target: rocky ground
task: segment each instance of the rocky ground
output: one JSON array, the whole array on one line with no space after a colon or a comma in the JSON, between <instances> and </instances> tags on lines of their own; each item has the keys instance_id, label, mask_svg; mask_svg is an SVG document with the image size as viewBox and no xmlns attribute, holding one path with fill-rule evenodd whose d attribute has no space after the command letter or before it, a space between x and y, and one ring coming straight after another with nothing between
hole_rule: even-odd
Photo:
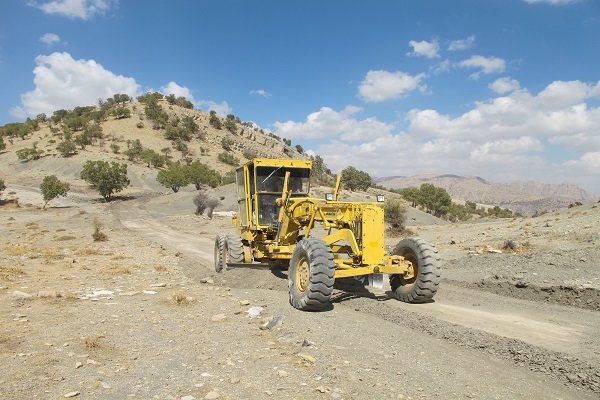
<instances>
[{"instance_id":1,"label":"rocky ground","mask_svg":"<svg viewBox=\"0 0 600 400\"><path fill-rule=\"evenodd\" d=\"M416 213L410 230L437 245L444 259L443 280L434 302L420 305L399 303L384 290L334 292L332 309L317 313L298 312L288 304L286 271L257 268L232 269L216 275L212 263L215 234L233 231L229 218L217 216L214 220L194 216L191 191L165 196L145 196L104 204L82 192L52 204L48 210L39 210L39 194L27 187L9 187L22 206L6 203L0 207L0 319L0 398L177 399L467 399L594 399L600 397L600 305L600 207L591 204L534 218L482 221L460 224L422 225ZM97 220L106 242L92 239ZM391 247L399 240L391 237L385 243Z\"/></svg>"}]
</instances>

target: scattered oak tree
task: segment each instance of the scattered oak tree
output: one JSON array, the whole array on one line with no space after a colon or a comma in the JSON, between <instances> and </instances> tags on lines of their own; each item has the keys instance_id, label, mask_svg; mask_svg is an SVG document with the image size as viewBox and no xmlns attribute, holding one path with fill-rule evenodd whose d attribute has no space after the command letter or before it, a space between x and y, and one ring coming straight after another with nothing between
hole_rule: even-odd
<instances>
[{"instance_id":1,"label":"scattered oak tree","mask_svg":"<svg viewBox=\"0 0 600 400\"><path fill-rule=\"evenodd\" d=\"M361 171L351 166L349 166L342 171L341 176L341 180L344 187L352 191L359 190L367 190L372 184L372 180L369 174L363 171Z\"/></svg>"},{"instance_id":2,"label":"scattered oak tree","mask_svg":"<svg viewBox=\"0 0 600 400\"><path fill-rule=\"evenodd\" d=\"M45 176L40 186L40 189L43 197L44 203L43 209L45 209L48 203L55 198L59 196L66 196L68 191L71 189L69 183L60 181L55 175Z\"/></svg>"},{"instance_id":3,"label":"scattered oak tree","mask_svg":"<svg viewBox=\"0 0 600 400\"><path fill-rule=\"evenodd\" d=\"M158 173L156 179L163 186L171 188L176 194L182 186L185 186L189 183L186 174L184 167L183 167L177 163L172 163L167 170L163 170Z\"/></svg>"},{"instance_id":4,"label":"scattered oak tree","mask_svg":"<svg viewBox=\"0 0 600 400\"><path fill-rule=\"evenodd\" d=\"M131 184L127 176L127 165L114 162L109 163L105 161L98 161L87 161L80 174L80 177L94 187L104 199L106 201L110 201L113 194L119 192Z\"/></svg>"}]
</instances>

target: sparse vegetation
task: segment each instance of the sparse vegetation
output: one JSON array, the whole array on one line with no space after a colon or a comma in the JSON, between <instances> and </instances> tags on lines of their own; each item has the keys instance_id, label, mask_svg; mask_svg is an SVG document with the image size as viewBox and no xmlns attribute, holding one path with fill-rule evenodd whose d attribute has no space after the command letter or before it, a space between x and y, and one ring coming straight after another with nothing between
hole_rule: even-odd
<instances>
[{"instance_id":1,"label":"sparse vegetation","mask_svg":"<svg viewBox=\"0 0 600 400\"><path fill-rule=\"evenodd\" d=\"M102 231L103 225L101 221L96 217L93 222L94 226L94 231L92 235L93 241L98 242L107 241L108 239L107 235L103 232Z\"/></svg>"},{"instance_id":2,"label":"sparse vegetation","mask_svg":"<svg viewBox=\"0 0 600 400\"><path fill-rule=\"evenodd\" d=\"M389 232L393 234L401 233L405 230L406 214L406 209L399 201L391 199L387 199L385 203L384 208L385 216L385 220L389 225Z\"/></svg>"},{"instance_id":3,"label":"sparse vegetation","mask_svg":"<svg viewBox=\"0 0 600 400\"><path fill-rule=\"evenodd\" d=\"M17 158L20 160L28 161L32 160L36 160L40 158L44 152L44 150L38 149L34 146L33 148L24 148L16 151Z\"/></svg>"},{"instance_id":4,"label":"sparse vegetation","mask_svg":"<svg viewBox=\"0 0 600 400\"><path fill-rule=\"evenodd\" d=\"M216 129L221 130L222 128L222 123L220 118L219 118L214 110L210 110L209 124L212 126Z\"/></svg>"},{"instance_id":5,"label":"sparse vegetation","mask_svg":"<svg viewBox=\"0 0 600 400\"><path fill-rule=\"evenodd\" d=\"M221 145L223 149L227 151L231 151L234 144L234 142L231 138L225 137L221 140Z\"/></svg>"},{"instance_id":6,"label":"sparse vegetation","mask_svg":"<svg viewBox=\"0 0 600 400\"><path fill-rule=\"evenodd\" d=\"M213 212L216 207L220 204L220 200L211 196L205 192L199 192L193 199L194 205L196 206L196 210L195 214L200 215L207 211L207 216L212 219Z\"/></svg>"},{"instance_id":7,"label":"sparse vegetation","mask_svg":"<svg viewBox=\"0 0 600 400\"><path fill-rule=\"evenodd\" d=\"M56 148L59 153L60 153L62 157L68 157L76 153L76 144L73 142L69 140L64 140L58 144Z\"/></svg>"},{"instance_id":8,"label":"sparse vegetation","mask_svg":"<svg viewBox=\"0 0 600 400\"><path fill-rule=\"evenodd\" d=\"M202 163L197 159L190 164L184 167L184 172L186 176L188 183L195 185L196 190L200 190L203 184L214 188L218 186L221 179L217 171L213 170L207 165Z\"/></svg>"},{"instance_id":9,"label":"sparse vegetation","mask_svg":"<svg viewBox=\"0 0 600 400\"><path fill-rule=\"evenodd\" d=\"M224 163L229 165L238 166L239 164L239 159L234 156L230 153L226 152L223 152L218 155L218 160Z\"/></svg>"},{"instance_id":10,"label":"sparse vegetation","mask_svg":"<svg viewBox=\"0 0 600 400\"><path fill-rule=\"evenodd\" d=\"M66 196L70 189L70 185L66 182L61 182L55 175L45 176L40 186L40 188L44 202L44 210L49 202L57 197L62 196Z\"/></svg>"}]
</instances>

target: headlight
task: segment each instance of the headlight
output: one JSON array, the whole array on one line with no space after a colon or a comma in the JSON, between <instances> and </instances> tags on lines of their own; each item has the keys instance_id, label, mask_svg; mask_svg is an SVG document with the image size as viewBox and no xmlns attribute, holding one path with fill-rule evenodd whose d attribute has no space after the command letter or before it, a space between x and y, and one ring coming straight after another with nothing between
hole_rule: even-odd
<instances>
[{"instance_id":1,"label":"headlight","mask_svg":"<svg viewBox=\"0 0 600 400\"><path fill-rule=\"evenodd\" d=\"M376 198L377 198L377 202L384 202L385 200L385 199L384 195L377 195Z\"/></svg>"},{"instance_id":2,"label":"headlight","mask_svg":"<svg viewBox=\"0 0 600 400\"><path fill-rule=\"evenodd\" d=\"M327 193L325 196L326 201L333 201L333 194L331 193Z\"/></svg>"}]
</instances>

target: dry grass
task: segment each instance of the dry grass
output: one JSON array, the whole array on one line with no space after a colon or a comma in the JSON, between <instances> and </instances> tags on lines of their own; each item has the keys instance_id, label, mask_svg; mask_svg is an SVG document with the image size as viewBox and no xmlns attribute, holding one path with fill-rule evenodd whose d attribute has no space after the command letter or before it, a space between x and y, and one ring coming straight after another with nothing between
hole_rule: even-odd
<instances>
[{"instance_id":1,"label":"dry grass","mask_svg":"<svg viewBox=\"0 0 600 400\"><path fill-rule=\"evenodd\" d=\"M505 240L501 248L506 251L511 251L517 253L522 253L531 250L531 245L529 241L519 242L511 240Z\"/></svg>"},{"instance_id":2,"label":"dry grass","mask_svg":"<svg viewBox=\"0 0 600 400\"><path fill-rule=\"evenodd\" d=\"M172 302L177 305L187 305L191 303L191 299L183 293L179 292L174 294L171 297Z\"/></svg>"},{"instance_id":3,"label":"dry grass","mask_svg":"<svg viewBox=\"0 0 600 400\"><path fill-rule=\"evenodd\" d=\"M18 266L0 266L0 280L9 281L18 276L26 275L25 271L20 267Z\"/></svg>"},{"instance_id":4,"label":"dry grass","mask_svg":"<svg viewBox=\"0 0 600 400\"><path fill-rule=\"evenodd\" d=\"M130 259L133 257L121 255L116 255L111 257L111 260L121 260Z\"/></svg>"},{"instance_id":5,"label":"dry grass","mask_svg":"<svg viewBox=\"0 0 600 400\"><path fill-rule=\"evenodd\" d=\"M90 247L83 247L85 248L80 248L75 251L75 254L79 256L83 256L98 255L102 254L98 249Z\"/></svg>"},{"instance_id":6,"label":"dry grass","mask_svg":"<svg viewBox=\"0 0 600 400\"><path fill-rule=\"evenodd\" d=\"M121 265L112 265L101 269L100 272L105 275L113 275L111 276L124 275L131 274L131 270L127 266Z\"/></svg>"},{"instance_id":7,"label":"dry grass","mask_svg":"<svg viewBox=\"0 0 600 400\"><path fill-rule=\"evenodd\" d=\"M107 241L108 239L107 235L103 232L101 230L103 226L102 222L96 217L93 222L94 224L94 232L92 235L94 241Z\"/></svg>"},{"instance_id":8,"label":"dry grass","mask_svg":"<svg viewBox=\"0 0 600 400\"><path fill-rule=\"evenodd\" d=\"M158 265L154 267L155 271L160 272L166 272L167 270L168 269L164 266L162 265Z\"/></svg>"},{"instance_id":9,"label":"dry grass","mask_svg":"<svg viewBox=\"0 0 600 400\"><path fill-rule=\"evenodd\" d=\"M85 347L88 349L96 349L100 347L100 339L104 337L102 336L98 336L94 338L86 338L85 341Z\"/></svg>"}]
</instances>

